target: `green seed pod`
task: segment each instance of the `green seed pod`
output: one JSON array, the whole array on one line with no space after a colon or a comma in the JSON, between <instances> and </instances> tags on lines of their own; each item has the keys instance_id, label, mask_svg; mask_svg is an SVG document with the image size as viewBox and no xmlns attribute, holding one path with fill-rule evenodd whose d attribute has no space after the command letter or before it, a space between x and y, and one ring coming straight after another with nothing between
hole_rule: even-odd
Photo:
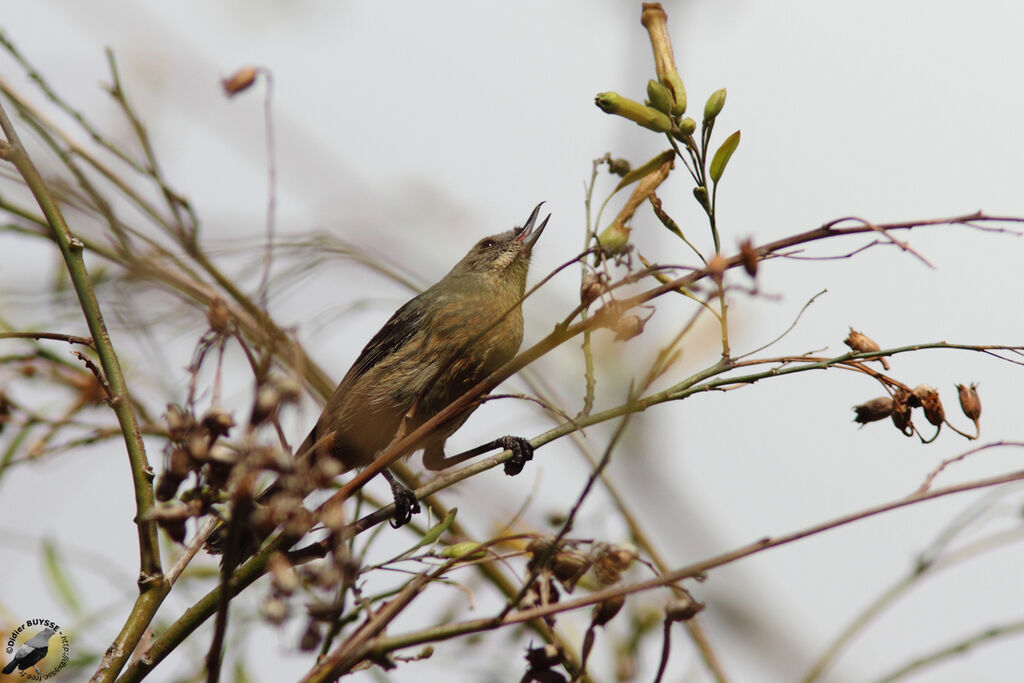
<instances>
[{"instance_id":1,"label":"green seed pod","mask_svg":"<svg viewBox=\"0 0 1024 683\"><path fill-rule=\"evenodd\" d=\"M647 88L647 93L651 106L665 114L670 114L674 104L672 93L666 86L659 82L652 79L648 81Z\"/></svg>"},{"instance_id":2,"label":"green seed pod","mask_svg":"<svg viewBox=\"0 0 1024 683\"><path fill-rule=\"evenodd\" d=\"M659 132L668 132L672 127L671 119L665 114L658 110L622 96L613 92L598 93L595 99L595 103L602 111L629 119L641 126Z\"/></svg>"},{"instance_id":3,"label":"green seed pod","mask_svg":"<svg viewBox=\"0 0 1024 683\"><path fill-rule=\"evenodd\" d=\"M601 245L611 253L616 253L622 250L628 242L631 230L628 226L615 222L604 230L598 235L598 240Z\"/></svg>"},{"instance_id":4,"label":"green seed pod","mask_svg":"<svg viewBox=\"0 0 1024 683\"><path fill-rule=\"evenodd\" d=\"M724 106L726 98L726 89L722 88L713 92L706 102L704 112L704 121L707 122L714 120L722 110Z\"/></svg>"}]
</instances>

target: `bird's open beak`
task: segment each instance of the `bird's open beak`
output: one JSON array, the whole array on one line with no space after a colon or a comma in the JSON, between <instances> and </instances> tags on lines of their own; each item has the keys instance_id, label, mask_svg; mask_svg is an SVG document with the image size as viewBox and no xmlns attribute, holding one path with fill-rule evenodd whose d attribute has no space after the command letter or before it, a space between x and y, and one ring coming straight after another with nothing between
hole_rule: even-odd
<instances>
[{"instance_id":1,"label":"bird's open beak","mask_svg":"<svg viewBox=\"0 0 1024 683\"><path fill-rule=\"evenodd\" d=\"M545 228L550 218L550 214L536 227L536 222L540 209L544 202L540 202L535 208L529 217L521 232L516 239L523 244L527 251L529 252L538 239Z\"/></svg>"}]
</instances>

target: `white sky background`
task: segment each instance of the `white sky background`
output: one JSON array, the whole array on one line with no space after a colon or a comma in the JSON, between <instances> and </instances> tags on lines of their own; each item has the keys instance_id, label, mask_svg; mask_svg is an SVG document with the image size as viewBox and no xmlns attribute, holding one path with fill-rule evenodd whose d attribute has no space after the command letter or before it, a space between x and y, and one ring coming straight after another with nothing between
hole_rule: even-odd
<instances>
[{"instance_id":1,"label":"white sky background","mask_svg":"<svg viewBox=\"0 0 1024 683\"><path fill-rule=\"evenodd\" d=\"M249 62L272 70L279 167L278 224L282 233L322 228L389 255L426 283L440 277L478 237L519 224L542 198L553 216L534 260L533 279L573 256L583 242L583 189L592 159L608 151L640 164L665 146L656 135L596 109L592 96L609 89L640 100L654 67L636 3L423 3L125 2L59 3L4 3L2 27L66 98L126 137L127 132L97 84L108 82L102 47L114 48L126 88L148 125L167 176L192 201L210 238L262 237L266 193L261 88L228 102L220 93L218 79ZM678 63L695 113L714 88L730 90L715 141L738 128L744 135L719 191L719 223L728 251L747 234L764 243L852 213L878 222L986 212L1024 216L1023 5L1001 2L743 2L666 3ZM899 436L885 423L856 430L849 407L881 393L870 381L832 371L781 380L656 408L641 416L611 470L677 567L769 535L779 535L912 492L935 464L970 447L948 432L929 447ZM813 294L828 289L775 352L796 353L824 347L838 355L849 324L866 331L885 347L932 341L1021 344L1021 239L951 227L903 234L937 269L895 250L873 250L851 260L765 264L760 285L777 299L733 298L734 349L743 353L778 335ZM709 604L703 620L727 670L738 681L794 680L858 608L908 571L918 553L978 494L968 494L872 519L716 570L694 592ZM844 656L830 681L870 680L919 655L990 626L1021 619L1020 548L1011 546L931 579L884 615ZM125 458L113 444L101 453L9 473L0 484L1 528L100 549L130 578L137 563ZM409 294L340 263L333 279L280 298L277 313L333 376L340 377L371 334ZM951 419L961 424L953 383L980 381L984 441L1020 439L1020 368L978 354L933 352L894 360L894 377L939 386ZM540 449L535 469L513 481L494 471L453 494L463 516L492 502L515 510L527 495L580 489L585 475L558 462L579 459L567 443ZM14 622L41 615L71 622L47 597L32 554L5 547L0 565L0 606ZM982 647L914 681L1004 680L1019 667L1019 638ZM6 238L0 248L0 292L25 292L53 260ZM526 304L527 343L544 335L577 295L567 273ZM709 242L681 166L660 193L685 230L706 248ZM1019 450L978 455L942 474L938 486L1019 469ZM633 236L641 251L663 261L683 258L676 242L641 208ZM253 655L262 681L294 679L304 660L281 661L291 640L281 636ZM402 666L392 680L450 680L453 646L440 645L432 661ZM681 308L659 303L659 314L633 352L646 359L678 327ZM681 378L715 359L711 327L695 334L674 377ZM705 680L701 667L681 645L672 652L675 680ZM465 447L491 437L489 421L477 415L453 441ZM619 400L625 389L609 361L600 383L603 406ZM183 366L195 337L184 334L165 361L172 372ZM89 631L92 642L109 642L123 618L120 603L102 632ZM571 374L559 388L575 411L582 388ZM577 352L572 344L540 369L552 376ZM548 427L534 415L528 423L501 426L530 437ZM90 606L111 605L118 595L96 582ZM598 534L602 511L592 504L580 523ZM372 302L358 313L341 314L354 292ZM0 73L17 82L21 71L3 54ZM522 673L519 650L506 652L515 680ZM301 438L313 414L296 419L293 438ZM818 254L838 253L861 242L819 247ZM166 378L167 387L183 392L183 374ZM167 620L186 605L170 600ZM173 666L151 678L170 680Z\"/></svg>"}]
</instances>

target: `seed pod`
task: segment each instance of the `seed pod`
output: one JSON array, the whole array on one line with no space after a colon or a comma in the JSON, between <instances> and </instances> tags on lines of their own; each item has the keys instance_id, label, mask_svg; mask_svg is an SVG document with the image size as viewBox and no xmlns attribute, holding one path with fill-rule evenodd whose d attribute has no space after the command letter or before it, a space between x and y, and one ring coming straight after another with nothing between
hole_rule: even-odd
<instances>
[{"instance_id":1,"label":"seed pod","mask_svg":"<svg viewBox=\"0 0 1024 683\"><path fill-rule=\"evenodd\" d=\"M744 269L751 278L755 278L757 273L759 262L759 256L750 238L746 238L740 245L740 254Z\"/></svg>"},{"instance_id":2,"label":"seed pod","mask_svg":"<svg viewBox=\"0 0 1024 683\"><path fill-rule=\"evenodd\" d=\"M225 92L229 96L233 96L242 92L252 86L258 73L258 68L251 66L247 66L239 69L227 78L222 80L222 86Z\"/></svg>"},{"instance_id":3,"label":"seed pod","mask_svg":"<svg viewBox=\"0 0 1024 683\"><path fill-rule=\"evenodd\" d=\"M663 84L652 79L648 81L647 88L647 92L649 100L651 106L665 114L670 114L674 103L671 91Z\"/></svg>"},{"instance_id":4,"label":"seed pod","mask_svg":"<svg viewBox=\"0 0 1024 683\"><path fill-rule=\"evenodd\" d=\"M173 499L176 495L182 481L182 479L175 476L166 469L157 476L155 488L155 496L158 501L163 502L167 502Z\"/></svg>"},{"instance_id":5,"label":"seed pod","mask_svg":"<svg viewBox=\"0 0 1024 683\"><path fill-rule=\"evenodd\" d=\"M591 557L579 551L569 550L556 553L551 561L551 569L553 574L563 585L570 592L580 578L592 564Z\"/></svg>"},{"instance_id":6,"label":"seed pod","mask_svg":"<svg viewBox=\"0 0 1024 683\"><path fill-rule=\"evenodd\" d=\"M615 254L624 250L628 243L632 228L617 221L615 221L598 235L598 241L603 248L610 254Z\"/></svg>"},{"instance_id":7,"label":"seed pod","mask_svg":"<svg viewBox=\"0 0 1024 683\"><path fill-rule=\"evenodd\" d=\"M250 418L250 424L256 426L261 424L276 413L281 401L280 395L276 387L269 383L264 383L258 390L254 402Z\"/></svg>"},{"instance_id":8,"label":"seed pod","mask_svg":"<svg viewBox=\"0 0 1024 683\"><path fill-rule=\"evenodd\" d=\"M179 480L183 480L188 474L191 468L192 462L188 452L182 448L178 447L172 449L168 457L168 462L166 470Z\"/></svg>"},{"instance_id":9,"label":"seed pod","mask_svg":"<svg viewBox=\"0 0 1024 683\"><path fill-rule=\"evenodd\" d=\"M211 408L203 417L201 421L202 425L207 428L211 437L211 441L228 434L230 428L234 426L235 422L229 413L218 408Z\"/></svg>"},{"instance_id":10,"label":"seed pod","mask_svg":"<svg viewBox=\"0 0 1024 683\"><path fill-rule=\"evenodd\" d=\"M913 436L912 420L912 410L908 402L909 398L909 394L902 388L897 388L894 394L892 412L891 417L894 424L901 432L908 436Z\"/></svg>"},{"instance_id":11,"label":"seed pod","mask_svg":"<svg viewBox=\"0 0 1024 683\"><path fill-rule=\"evenodd\" d=\"M446 546L439 551L439 555L443 557L454 558L458 558L464 561L468 561L481 558L485 556L486 552L481 543L468 541Z\"/></svg>"},{"instance_id":12,"label":"seed pod","mask_svg":"<svg viewBox=\"0 0 1024 683\"><path fill-rule=\"evenodd\" d=\"M710 95L705 105L704 112L704 122L708 122L712 121L717 117L724 107L726 96L726 88L721 88Z\"/></svg>"},{"instance_id":13,"label":"seed pod","mask_svg":"<svg viewBox=\"0 0 1024 683\"><path fill-rule=\"evenodd\" d=\"M672 127L671 119L665 114L652 107L647 106L613 92L602 92L595 97L595 104L606 113L621 116L633 121L643 127L662 133L669 131Z\"/></svg>"},{"instance_id":14,"label":"seed pod","mask_svg":"<svg viewBox=\"0 0 1024 683\"><path fill-rule=\"evenodd\" d=\"M602 601L595 604L592 613L592 626L604 626L615 617L624 605L625 599L625 595L619 595Z\"/></svg>"},{"instance_id":15,"label":"seed pod","mask_svg":"<svg viewBox=\"0 0 1024 683\"><path fill-rule=\"evenodd\" d=\"M231 316L230 311L225 301L219 297L215 297L210 303L206 312L208 323L211 329L218 334L225 334L230 330Z\"/></svg>"},{"instance_id":16,"label":"seed pod","mask_svg":"<svg viewBox=\"0 0 1024 683\"><path fill-rule=\"evenodd\" d=\"M968 387L961 384L955 385L958 391L961 408L965 416L977 424L981 414L981 406L976 383L971 383Z\"/></svg>"},{"instance_id":17,"label":"seed pod","mask_svg":"<svg viewBox=\"0 0 1024 683\"><path fill-rule=\"evenodd\" d=\"M187 413L179 406L175 404L167 404L166 411L164 417L168 427L169 436L172 441L183 441L194 425L194 422L191 415Z\"/></svg>"},{"instance_id":18,"label":"seed pod","mask_svg":"<svg viewBox=\"0 0 1024 683\"><path fill-rule=\"evenodd\" d=\"M913 395L919 402L925 413L926 418L932 425L937 426L941 425L945 419L944 410L937 389L933 386L921 384L913 390Z\"/></svg>"},{"instance_id":19,"label":"seed pod","mask_svg":"<svg viewBox=\"0 0 1024 683\"><path fill-rule=\"evenodd\" d=\"M685 621L691 619L703 609L705 605L695 600L689 593L685 593L685 597L668 603L665 607L665 618L669 621Z\"/></svg>"},{"instance_id":20,"label":"seed pod","mask_svg":"<svg viewBox=\"0 0 1024 683\"><path fill-rule=\"evenodd\" d=\"M623 158L607 158L606 162L609 173L620 177L624 177L630 173L632 167L629 161Z\"/></svg>"},{"instance_id":21,"label":"seed pod","mask_svg":"<svg viewBox=\"0 0 1024 683\"><path fill-rule=\"evenodd\" d=\"M862 424L878 421L890 416L893 410L893 399L888 396L873 399L865 403L853 407L856 413L855 422Z\"/></svg>"},{"instance_id":22,"label":"seed pod","mask_svg":"<svg viewBox=\"0 0 1024 683\"><path fill-rule=\"evenodd\" d=\"M608 289L606 282L607 278L604 273L600 273L588 272L582 279L580 294L581 304L586 307L605 293Z\"/></svg>"},{"instance_id":23,"label":"seed pod","mask_svg":"<svg viewBox=\"0 0 1024 683\"><path fill-rule=\"evenodd\" d=\"M639 335L643 332L645 323L639 316L633 315L627 315L617 320L614 325L615 336L614 341L626 341Z\"/></svg>"},{"instance_id":24,"label":"seed pod","mask_svg":"<svg viewBox=\"0 0 1024 683\"><path fill-rule=\"evenodd\" d=\"M540 647L528 649L525 657L531 668L548 669L559 664L563 661L563 655L559 647L550 643Z\"/></svg>"},{"instance_id":25,"label":"seed pod","mask_svg":"<svg viewBox=\"0 0 1024 683\"><path fill-rule=\"evenodd\" d=\"M880 347L875 341L864 334L856 330L851 325L849 335L843 342L855 353L872 353L880 351ZM883 358L879 358L882 364L884 369L889 370L888 362Z\"/></svg>"}]
</instances>

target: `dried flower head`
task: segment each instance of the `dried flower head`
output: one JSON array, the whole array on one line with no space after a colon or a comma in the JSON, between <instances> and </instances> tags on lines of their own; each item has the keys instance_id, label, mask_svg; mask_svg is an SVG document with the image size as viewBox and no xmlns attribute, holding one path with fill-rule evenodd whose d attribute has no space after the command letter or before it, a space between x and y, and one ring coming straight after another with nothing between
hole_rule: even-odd
<instances>
[{"instance_id":1,"label":"dried flower head","mask_svg":"<svg viewBox=\"0 0 1024 683\"><path fill-rule=\"evenodd\" d=\"M604 626L615 617L624 605L625 599L625 595L618 595L595 604L592 613L592 626Z\"/></svg>"},{"instance_id":2,"label":"dried flower head","mask_svg":"<svg viewBox=\"0 0 1024 683\"><path fill-rule=\"evenodd\" d=\"M745 270L751 278L756 277L759 261L757 250L754 246L751 239L747 238L740 243L740 256Z\"/></svg>"},{"instance_id":3,"label":"dried flower head","mask_svg":"<svg viewBox=\"0 0 1024 683\"><path fill-rule=\"evenodd\" d=\"M586 307L587 306L608 291L607 276L605 273L593 272L588 272L582 279L580 294L581 304Z\"/></svg>"},{"instance_id":4,"label":"dried flower head","mask_svg":"<svg viewBox=\"0 0 1024 683\"><path fill-rule=\"evenodd\" d=\"M913 436L912 415L912 410L909 404L909 395L907 391L900 387L894 391L892 412L891 417L894 424L901 432L908 436Z\"/></svg>"},{"instance_id":5,"label":"dried flower head","mask_svg":"<svg viewBox=\"0 0 1024 683\"><path fill-rule=\"evenodd\" d=\"M682 597L669 603L665 607L665 619L671 621L685 621L691 619L706 606L694 599L685 589Z\"/></svg>"},{"instance_id":6,"label":"dried flower head","mask_svg":"<svg viewBox=\"0 0 1024 683\"><path fill-rule=\"evenodd\" d=\"M880 346L872 339L863 333L855 330L851 325L849 335L843 342L856 353L872 353L880 351ZM883 358L879 358L885 370L889 369L888 362Z\"/></svg>"},{"instance_id":7,"label":"dried flower head","mask_svg":"<svg viewBox=\"0 0 1024 683\"><path fill-rule=\"evenodd\" d=\"M933 386L923 384L916 387L913 391L913 395L920 404L924 411L926 418L932 425L937 426L941 425L945 419L944 410L937 389Z\"/></svg>"},{"instance_id":8,"label":"dried flower head","mask_svg":"<svg viewBox=\"0 0 1024 683\"><path fill-rule=\"evenodd\" d=\"M638 315L626 315L616 321L613 328L615 333L614 341L626 341L639 335L643 332L645 322Z\"/></svg>"}]
</instances>

